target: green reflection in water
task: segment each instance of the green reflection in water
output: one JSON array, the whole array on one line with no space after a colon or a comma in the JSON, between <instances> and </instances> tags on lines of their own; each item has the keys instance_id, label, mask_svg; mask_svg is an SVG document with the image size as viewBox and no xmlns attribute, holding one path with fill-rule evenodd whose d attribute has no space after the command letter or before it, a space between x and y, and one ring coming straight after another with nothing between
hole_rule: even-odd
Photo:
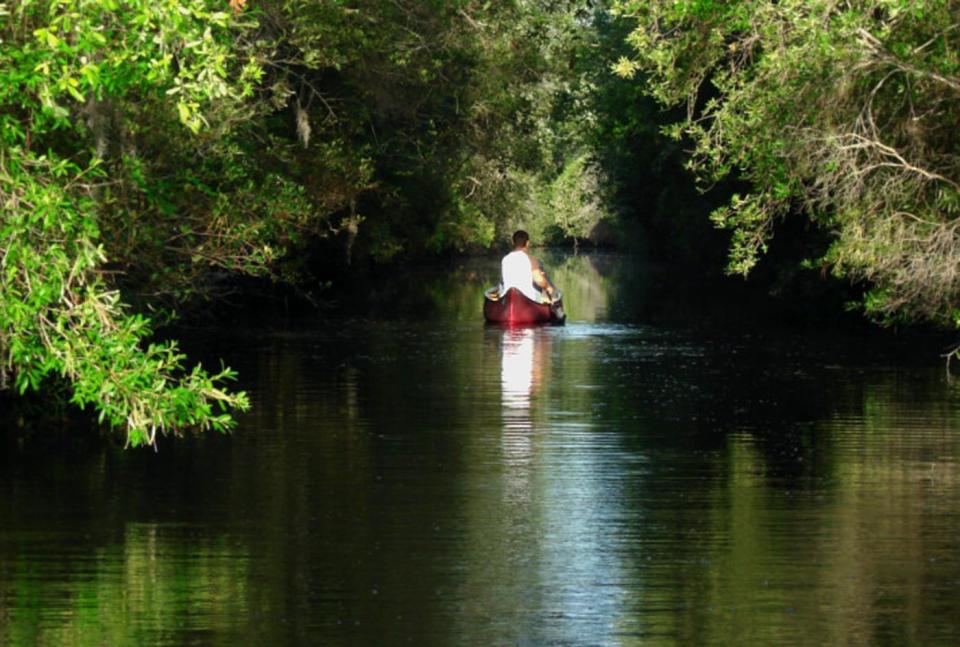
<instances>
[{"instance_id":1,"label":"green reflection in water","mask_svg":"<svg viewBox=\"0 0 960 647\"><path fill-rule=\"evenodd\" d=\"M817 447L797 452L794 458L812 455L822 463L807 472L782 473L783 461L765 434L790 434L790 429L760 430L753 428L728 434L723 450L714 452L696 472L701 486L682 493L689 515L673 506L657 513L652 521L662 529L646 538L649 552L634 563L633 615L642 619L642 638L621 640L618 644L752 644L956 644L960 630L954 619L958 608L950 593L960 586L955 537L960 530L959 420L950 387L933 370L922 377L892 374L837 394L850 409L804 425L801 434ZM670 538L671 556L657 551L656 540ZM657 508L657 496L640 503Z\"/></svg>"},{"instance_id":2,"label":"green reflection in water","mask_svg":"<svg viewBox=\"0 0 960 647\"><path fill-rule=\"evenodd\" d=\"M0 645L177 645L195 641L202 636L207 644L230 644L228 637L248 619L247 559L243 550L224 539L198 538L190 527L140 523L127 523L122 543L87 550L80 539L57 533L38 532L22 536L20 556L4 563L0 601Z\"/></svg>"},{"instance_id":3,"label":"green reflection in water","mask_svg":"<svg viewBox=\"0 0 960 647\"><path fill-rule=\"evenodd\" d=\"M555 279L568 292L572 325L508 330L481 325L480 294L497 259L421 283L440 316L432 322L365 320L280 332L247 331L231 342L256 405L229 442L177 457L175 469L188 491L210 492L206 499L184 496L177 512L215 525L119 524L122 539L87 550L67 548L75 530L68 518L55 542L28 549L33 538L0 528L0 611L0 643L65 645L163 643L503 645L507 644L701 645L842 644L957 644L959 626L960 448L956 395L937 370L899 371L891 361L872 368L843 353L844 341L819 356L794 337L777 343L761 336L732 340L661 328L602 324L620 291L633 289L594 257L549 260ZM143 510L157 510L153 488L133 495L123 491L98 503L97 522L118 523L128 497L142 497ZM89 490L125 488L124 480L112 472ZM194 487L207 472L220 476L201 489ZM26 488L5 490L29 501Z\"/></svg>"}]
</instances>

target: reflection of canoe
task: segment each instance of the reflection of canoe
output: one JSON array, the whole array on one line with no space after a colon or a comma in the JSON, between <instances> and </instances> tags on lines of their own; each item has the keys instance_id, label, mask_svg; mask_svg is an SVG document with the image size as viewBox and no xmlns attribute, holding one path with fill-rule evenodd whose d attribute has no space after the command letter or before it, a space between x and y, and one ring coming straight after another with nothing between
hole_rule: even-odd
<instances>
[{"instance_id":1,"label":"reflection of canoe","mask_svg":"<svg viewBox=\"0 0 960 647\"><path fill-rule=\"evenodd\" d=\"M498 297L499 289L495 287L485 291L484 310L484 317L487 322L503 324L534 324L541 323L564 324L565 316L562 303L562 298L558 297L553 303L548 304L535 302L527 297L515 288L511 288L503 295Z\"/></svg>"}]
</instances>

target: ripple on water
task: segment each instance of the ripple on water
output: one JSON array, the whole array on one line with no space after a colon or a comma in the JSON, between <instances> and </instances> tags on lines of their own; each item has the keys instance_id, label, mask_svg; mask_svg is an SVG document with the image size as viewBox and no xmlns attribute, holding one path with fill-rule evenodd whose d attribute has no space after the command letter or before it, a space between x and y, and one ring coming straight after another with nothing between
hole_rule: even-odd
<instances>
[{"instance_id":1,"label":"ripple on water","mask_svg":"<svg viewBox=\"0 0 960 647\"><path fill-rule=\"evenodd\" d=\"M711 334L652 326L578 322L559 328L504 330L461 321L441 325L412 322L355 321L341 327L249 335L234 359L255 404L231 439L187 439L163 445L157 457L105 448L90 455L33 458L0 480L0 643L81 645L151 643L492 645L497 644L952 644L960 641L960 559L960 407L940 367L904 366L880 353L864 360L841 339L832 350L798 338Z\"/></svg>"}]
</instances>

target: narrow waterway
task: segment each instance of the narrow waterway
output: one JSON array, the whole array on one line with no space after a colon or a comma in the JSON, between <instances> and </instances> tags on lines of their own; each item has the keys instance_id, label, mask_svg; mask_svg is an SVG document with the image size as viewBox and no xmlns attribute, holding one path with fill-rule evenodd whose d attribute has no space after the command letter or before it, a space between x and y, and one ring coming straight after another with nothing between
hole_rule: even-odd
<instances>
[{"instance_id":1,"label":"narrow waterway","mask_svg":"<svg viewBox=\"0 0 960 647\"><path fill-rule=\"evenodd\" d=\"M621 261L580 256L553 262L555 280L564 290L569 322L564 328L486 328L479 316L483 289L496 274L496 259L485 259L407 288L389 287L361 299L408 303L383 315L193 331L186 347L237 368L254 404L232 436L166 440L158 451L124 451L110 443L78 443L56 451L34 438L9 446L0 464L0 645L721 645L960 644L960 393L932 348L851 333L802 330L744 324L714 328L697 319L643 317L644 277L625 277Z\"/></svg>"}]
</instances>

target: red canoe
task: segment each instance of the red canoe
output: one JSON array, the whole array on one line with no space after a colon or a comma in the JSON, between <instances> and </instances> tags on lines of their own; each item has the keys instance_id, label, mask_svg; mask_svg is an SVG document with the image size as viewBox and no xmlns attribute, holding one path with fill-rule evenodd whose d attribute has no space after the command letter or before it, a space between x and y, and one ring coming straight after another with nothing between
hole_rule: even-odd
<instances>
[{"instance_id":1,"label":"red canoe","mask_svg":"<svg viewBox=\"0 0 960 647\"><path fill-rule=\"evenodd\" d=\"M499 297L499 289L495 287L485 291L484 316L486 322L511 325L534 324L545 323L562 324L566 321L561 298L549 304L535 302L527 297L515 288L511 288L503 295Z\"/></svg>"}]
</instances>

